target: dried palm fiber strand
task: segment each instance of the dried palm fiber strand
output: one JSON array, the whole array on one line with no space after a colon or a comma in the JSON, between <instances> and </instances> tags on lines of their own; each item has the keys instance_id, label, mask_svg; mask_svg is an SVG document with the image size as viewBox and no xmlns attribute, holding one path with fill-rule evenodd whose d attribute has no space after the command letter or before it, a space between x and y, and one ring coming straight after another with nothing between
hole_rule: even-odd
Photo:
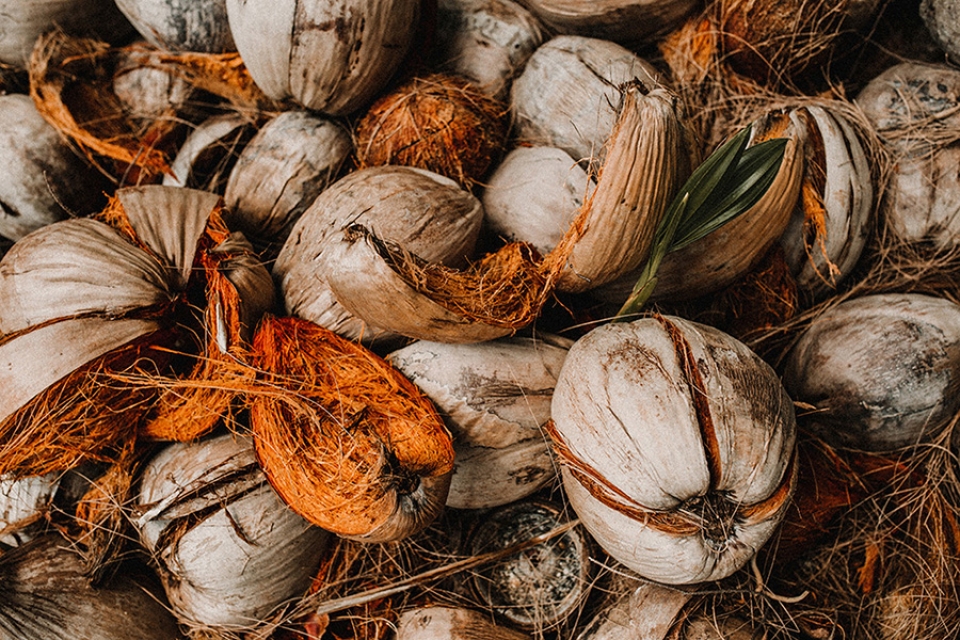
<instances>
[{"instance_id":1,"label":"dried palm fiber strand","mask_svg":"<svg viewBox=\"0 0 960 640\"><path fill-rule=\"evenodd\" d=\"M193 631L207 630L232 634L263 633L285 621L287 610L307 591L331 536L291 511L272 489L258 466L251 438L228 433L194 442L169 444L149 458L142 473L134 511L141 541L156 565L174 613Z\"/></svg>"},{"instance_id":2,"label":"dried palm fiber strand","mask_svg":"<svg viewBox=\"0 0 960 640\"><path fill-rule=\"evenodd\" d=\"M63 640L81 638L96 638L100 640L117 640L135 638L146 640L171 640L184 637L178 631L176 619L171 614L155 578L146 567L130 564L107 581L96 584L86 574L80 558L70 547L70 543L55 534L49 534L16 549L0 554L0 582L3 586L4 597L0 605L0 635L21 640Z\"/></svg>"},{"instance_id":3,"label":"dried palm fiber strand","mask_svg":"<svg viewBox=\"0 0 960 640\"><path fill-rule=\"evenodd\" d=\"M190 86L226 100L232 109L248 114L276 107L253 83L237 54L176 53L153 51L143 45L131 45L130 49L112 47L102 41L71 37L58 30L38 38L31 57L30 72L30 93L42 115L64 136L72 141L107 175L122 184L154 181L167 172L181 121L190 114L178 108L190 106L186 103L175 104L168 110L149 120L133 114L113 90L113 78L127 71L122 65L129 50L139 53L153 66L185 80Z\"/></svg>"},{"instance_id":4,"label":"dried palm fiber strand","mask_svg":"<svg viewBox=\"0 0 960 640\"><path fill-rule=\"evenodd\" d=\"M660 88L648 92L640 82L624 86L623 109L609 141L605 168L594 191L559 244L543 259L526 243L510 243L462 271L426 263L411 252L381 240L360 225L347 226L334 237L321 259L329 263L327 281L340 303L352 313L370 324L413 338L446 342L474 342L505 336L532 322L554 290L581 291L622 275L642 262L661 216L691 168L681 116L672 95Z\"/></svg>"},{"instance_id":5,"label":"dried palm fiber strand","mask_svg":"<svg viewBox=\"0 0 960 640\"><path fill-rule=\"evenodd\" d=\"M336 259L327 259L330 247L343 227L350 224L362 224L384 240L391 241L429 261L452 267L463 267L474 253L482 225L483 211L479 200L453 180L423 169L390 165L356 170L349 173L324 190L301 216L281 249L273 268L274 277L278 281L286 312L321 325L349 338L363 337L365 342L386 341L397 336L387 328L354 316L331 290L328 280L349 271Z\"/></svg>"},{"instance_id":6,"label":"dried palm fiber strand","mask_svg":"<svg viewBox=\"0 0 960 640\"><path fill-rule=\"evenodd\" d=\"M310 322L298 319L265 316L253 340L254 360L262 374L258 390L250 398L250 423L259 460L270 482L292 509L313 523L337 534L372 542L390 541L405 538L431 524L443 507L449 487L454 455L451 437L432 403L402 374L362 346Z\"/></svg>"},{"instance_id":7,"label":"dried palm fiber strand","mask_svg":"<svg viewBox=\"0 0 960 640\"><path fill-rule=\"evenodd\" d=\"M202 287L200 293L188 291L195 282L195 257L213 252L228 237L225 228L207 227L219 201L213 194L158 186L121 189L98 219L68 220L44 227L18 242L0 264L0 288L5 304L0 313L5 384L2 419L3 469L30 474L71 467L88 457L109 462L116 459L156 401L178 350L190 349L191 334L202 324L192 316L191 303L207 307ZM226 292L224 300L210 299L210 329L214 344L223 344L226 353L232 345L228 335L219 333L221 324L229 330L235 324L229 314L236 313L237 292L221 285ZM254 315L268 303L260 297L261 289L244 282L244 277L236 277ZM233 358L224 352L219 364L233 365ZM269 283L268 273L260 266L261 283ZM243 317L250 328L256 319ZM211 357L222 351L211 349Z\"/></svg>"},{"instance_id":8,"label":"dried palm fiber strand","mask_svg":"<svg viewBox=\"0 0 960 640\"><path fill-rule=\"evenodd\" d=\"M840 511L839 520L826 541L809 548L788 571L778 573L771 587L786 592L808 589L817 594L816 600L798 603L788 609L799 618L813 611L833 623L835 636L878 638L884 640L931 640L952 636L960 624L958 579L960 572L960 527L958 523L958 481L948 433L934 446L898 450L896 463L908 466L908 471L891 473L890 481L851 508Z\"/></svg>"},{"instance_id":9,"label":"dried palm fiber strand","mask_svg":"<svg viewBox=\"0 0 960 640\"><path fill-rule=\"evenodd\" d=\"M355 129L357 159L360 167L391 164L419 167L449 177L469 189L482 180L504 146L507 136L506 107L476 88L470 81L454 75L434 73L423 77L416 77L377 99L360 119Z\"/></svg>"}]
</instances>

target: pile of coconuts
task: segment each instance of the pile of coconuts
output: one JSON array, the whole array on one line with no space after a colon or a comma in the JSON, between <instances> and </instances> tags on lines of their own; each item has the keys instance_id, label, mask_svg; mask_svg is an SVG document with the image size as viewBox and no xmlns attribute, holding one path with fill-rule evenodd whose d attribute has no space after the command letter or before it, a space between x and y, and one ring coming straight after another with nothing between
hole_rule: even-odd
<instances>
[{"instance_id":1,"label":"pile of coconuts","mask_svg":"<svg viewBox=\"0 0 960 640\"><path fill-rule=\"evenodd\" d=\"M6 157L0 199L0 639L276 640L940 639L956 635L960 620L960 4L954 0L843 0L837 3L639 0L0 0L0 149ZM736 214L687 242L672 241L677 216L710 215L749 195Z\"/></svg>"}]
</instances>

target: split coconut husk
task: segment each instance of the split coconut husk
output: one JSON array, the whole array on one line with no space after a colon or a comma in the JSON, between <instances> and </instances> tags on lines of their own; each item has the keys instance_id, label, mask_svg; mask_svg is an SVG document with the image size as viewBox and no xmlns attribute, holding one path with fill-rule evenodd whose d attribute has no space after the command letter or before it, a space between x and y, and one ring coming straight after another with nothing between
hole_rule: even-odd
<instances>
[{"instance_id":1,"label":"split coconut husk","mask_svg":"<svg viewBox=\"0 0 960 640\"><path fill-rule=\"evenodd\" d=\"M272 302L272 285L263 266L243 260L249 248L229 249L229 236L218 217L219 199L213 194L158 185L120 190L98 219L75 219L48 225L28 236L4 257L0 274L0 284L6 303L0 315L5 376L2 422L3 470L31 475L70 468L87 458L111 463L125 449L151 411L156 419L178 405L192 405L192 414L208 419L185 423L192 429L210 429L217 421L210 408L223 412L234 393L214 385L185 385L196 397L177 389L165 396L164 386L194 364L191 358L204 348L192 342L198 329L209 339L205 362L215 360L222 379L236 373L241 326L250 331L258 315ZM199 318L193 313L192 304L202 308ZM216 380L212 372L204 380Z\"/></svg>"},{"instance_id":2,"label":"split coconut husk","mask_svg":"<svg viewBox=\"0 0 960 640\"><path fill-rule=\"evenodd\" d=\"M273 487L292 509L314 524L340 535L373 542L402 539L424 529L438 516L446 500L454 458L452 439L432 403L403 375L367 349L311 322L298 319L267 316L261 323L253 343L255 362L263 377L250 399L250 423L260 463Z\"/></svg>"},{"instance_id":3,"label":"split coconut husk","mask_svg":"<svg viewBox=\"0 0 960 640\"><path fill-rule=\"evenodd\" d=\"M130 71L123 66L128 51L94 39L71 37L60 31L52 31L37 40L30 61L30 93L40 112L62 135L76 144L103 173L122 185L156 181L169 170L170 158L174 156L180 124L194 116L184 103L175 103L151 119L133 113L114 90L114 78ZM254 84L237 54L172 53L153 50L141 44L131 46L145 66L156 67L186 81L190 86L225 99L233 110L249 113L276 107Z\"/></svg>"}]
</instances>

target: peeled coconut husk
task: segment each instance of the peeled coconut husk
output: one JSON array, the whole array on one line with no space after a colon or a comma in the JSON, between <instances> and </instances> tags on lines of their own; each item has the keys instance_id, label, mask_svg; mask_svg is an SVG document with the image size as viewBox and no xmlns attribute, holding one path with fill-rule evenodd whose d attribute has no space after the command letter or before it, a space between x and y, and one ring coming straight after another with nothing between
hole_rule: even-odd
<instances>
[{"instance_id":1,"label":"peeled coconut husk","mask_svg":"<svg viewBox=\"0 0 960 640\"><path fill-rule=\"evenodd\" d=\"M419 167L452 178L468 189L481 180L497 157L507 138L506 107L476 88L467 80L451 74L434 74L421 78L415 78L379 98L359 121L355 130L357 159L360 168L390 164Z\"/></svg>"},{"instance_id":2,"label":"peeled coconut husk","mask_svg":"<svg viewBox=\"0 0 960 640\"><path fill-rule=\"evenodd\" d=\"M0 582L4 588L4 597L0 607L0 632L6 637L24 640L74 640L78 638L96 638L102 640L127 640L132 637L147 640L169 640L183 637L179 632L176 620L169 611L154 577L142 566L119 573L105 583L94 584L86 574L80 558L61 537L51 534L0 555Z\"/></svg>"},{"instance_id":3,"label":"peeled coconut husk","mask_svg":"<svg viewBox=\"0 0 960 640\"><path fill-rule=\"evenodd\" d=\"M406 378L367 349L306 320L265 316L255 336L253 346L255 361L264 378L250 399L250 423L259 460L270 482L292 509L314 524L338 534L372 542L401 539L423 529L435 519L445 503L453 465L452 439L432 403Z\"/></svg>"}]
</instances>

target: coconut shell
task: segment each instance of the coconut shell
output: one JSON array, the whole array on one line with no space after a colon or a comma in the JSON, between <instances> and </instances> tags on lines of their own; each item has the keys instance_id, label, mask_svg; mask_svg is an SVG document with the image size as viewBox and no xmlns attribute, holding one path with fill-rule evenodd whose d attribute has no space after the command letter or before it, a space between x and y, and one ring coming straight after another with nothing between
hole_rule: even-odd
<instances>
[{"instance_id":1,"label":"coconut shell","mask_svg":"<svg viewBox=\"0 0 960 640\"><path fill-rule=\"evenodd\" d=\"M784 374L784 382L795 400L811 405L813 409L805 424L829 443L872 451L886 451L930 441L944 430L960 406L957 387L960 382L960 362L957 342L960 337L960 306L945 299L919 294L891 294L867 295L845 301L820 314L804 332L789 354Z\"/></svg>"},{"instance_id":2,"label":"coconut shell","mask_svg":"<svg viewBox=\"0 0 960 640\"><path fill-rule=\"evenodd\" d=\"M571 346L553 394L551 433L562 463L561 473L570 503L586 528L610 555L644 577L668 584L690 584L726 577L745 565L774 532L785 515L796 479L795 448L796 424L793 405L776 373L746 346L714 328L673 317L658 316L627 323L613 323L594 329Z\"/></svg>"},{"instance_id":3,"label":"coconut shell","mask_svg":"<svg viewBox=\"0 0 960 640\"><path fill-rule=\"evenodd\" d=\"M169 640L182 638L177 623L155 582L143 567L118 573L104 584L94 585L86 574L82 560L70 547L68 542L56 535L50 535L0 555L0 581L4 586L4 597L0 607L0 633L7 637L23 640L75 640L79 638L96 638L100 640L127 640L134 637L146 640Z\"/></svg>"},{"instance_id":4,"label":"coconut shell","mask_svg":"<svg viewBox=\"0 0 960 640\"><path fill-rule=\"evenodd\" d=\"M170 445L152 458L143 471L138 508L141 537L158 564L168 598L178 618L197 628L216 627L234 630L251 629L306 592L324 552L330 534L311 525L288 509L268 484L258 466L251 439L229 434L192 443Z\"/></svg>"},{"instance_id":5,"label":"coconut shell","mask_svg":"<svg viewBox=\"0 0 960 640\"><path fill-rule=\"evenodd\" d=\"M431 172L410 167L384 166L355 171L340 179L321 194L299 220L281 250L272 271L279 284L284 305L287 312L354 338L362 336L371 340L388 327L372 323L367 326L352 316L348 305L357 301L342 299L331 290L329 277L371 278L360 272L354 272L342 266L337 259L328 258L332 238L339 238L344 227L350 224L362 224L383 239L395 243L429 261L461 268L473 253L484 214L480 201L452 180Z\"/></svg>"},{"instance_id":6,"label":"coconut shell","mask_svg":"<svg viewBox=\"0 0 960 640\"><path fill-rule=\"evenodd\" d=\"M380 92L403 62L404 56L411 47L420 15L420 2L416 0L338 0L334 2L313 0L227 0L226 5L230 28L237 48L257 85L275 101L291 98L304 107L331 115L347 115L366 105Z\"/></svg>"},{"instance_id":7,"label":"coconut shell","mask_svg":"<svg viewBox=\"0 0 960 640\"><path fill-rule=\"evenodd\" d=\"M662 76L650 63L623 47L607 40L568 35L554 37L539 47L529 59L522 72L514 81L511 94L511 110L513 114L515 135L520 142L538 146L551 146L561 148L579 162L587 162L595 168L602 160L602 152L617 120L621 99L620 86L635 81L649 90L662 87Z\"/></svg>"},{"instance_id":8,"label":"coconut shell","mask_svg":"<svg viewBox=\"0 0 960 640\"><path fill-rule=\"evenodd\" d=\"M668 640L670 631L676 626L684 608L695 594L688 590L665 586L650 582L635 580L635 586L599 612L586 625L575 640Z\"/></svg>"},{"instance_id":9,"label":"coconut shell","mask_svg":"<svg viewBox=\"0 0 960 640\"><path fill-rule=\"evenodd\" d=\"M259 249L269 249L268 257L273 257L286 239L297 220L323 190L340 177L341 170L354 145L346 130L334 121L301 110L287 110L268 120L242 150L229 174L224 193L226 222L230 228L240 231Z\"/></svg>"},{"instance_id":10,"label":"coconut shell","mask_svg":"<svg viewBox=\"0 0 960 640\"><path fill-rule=\"evenodd\" d=\"M472 344L449 344L419 341L392 352L386 358L431 398L453 434L456 462L446 506L462 509L478 509L496 507L527 497L556 476L548 438L540 427L550 418L550 397L569 343L553 336L545 339L515 337Z\"/></svg>"},{"instance_id":11,"label":"coconut shell","mask_svg":"<svg viewBox=\"0 0 960 640\"><path fill-rule=\"evenodd\" d=\"M635 0L596 0L586 3L575 0L521 0L523 4L556 33L571 34L608 40L629 45L640 45L659 38L678 27L699 5L691 0L645 0L639 2Z\"/></svg>"},{"instance_id":12,"label":"coconut shell","mask_svg":"<svg viewBox=\"0 0 960 640\"><path fill-rule=\"evenodd\" d=\"M203 190L214 193L222 193L232 168L244 146L255 132L249 119L241 115L228 113L206 119L194 128L180 147L170 166L170 173L164 175L161 182L163 185L186 187Z\"/></svg>"},{"instance_id":13,"label":"coconut shell","mask_svg":"<svg viewBox=\"0 0 960 640\"><path fill-rule=\"evenodd\" d=\"M475 610L442 606L429 606L410 610L400 615L396 636L397 640L470 640L482 638L489 640L529 640L529 636L513 629L498 625L490 621L489 617Z\"/></svg>"},{"instance_id":14,"label":"coconut shell","mask_svg":"<svg viewBox=\"0 0 960 640\"><path fill-rule=\"evenodd\" d=\"M145 39L158 48L175 51L189 51L219 53L236 50L229 27L224 0L203 0L184 3L173 0L117 0L117 6Z\"/></svg>"}]
</instances>

